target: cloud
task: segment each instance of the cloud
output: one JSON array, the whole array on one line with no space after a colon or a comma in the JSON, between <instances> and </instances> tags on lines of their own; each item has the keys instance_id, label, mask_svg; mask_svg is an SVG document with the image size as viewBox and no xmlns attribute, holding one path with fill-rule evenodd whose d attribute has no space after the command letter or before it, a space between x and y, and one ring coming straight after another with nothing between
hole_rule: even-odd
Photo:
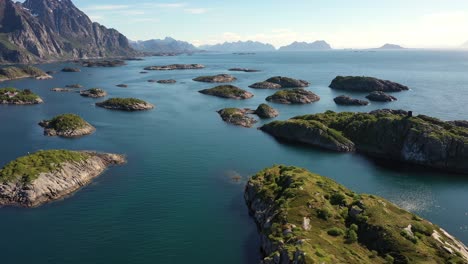
<instances>
[{"instance_id":1,"label":"cloud","mask_svg":"<svg viewBox=\"0 0 468 264\"><path fill-rule=\"evenodd\" d=\"M183 10L187 13L192 14L203 14L208 12L210 10L206 8L186 8Z\"/></svg>"}]
</instances>

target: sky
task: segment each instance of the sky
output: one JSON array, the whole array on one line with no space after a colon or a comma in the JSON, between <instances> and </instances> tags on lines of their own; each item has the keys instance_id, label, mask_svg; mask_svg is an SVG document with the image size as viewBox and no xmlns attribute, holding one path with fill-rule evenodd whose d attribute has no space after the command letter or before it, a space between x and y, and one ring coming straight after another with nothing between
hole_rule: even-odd
<instances>
[{"instance_id":1,"label":"sky","mask_svg":"<svg viewBox=\"0 0 468 264\"><path fill-rule=\"evenodd\" d=\"M410 48L451 48L458 47L468 40L468 0L286 0L239 0L233 1L199 0L162 1L146 0L74 0L75 5L88 14L92 20L116 29L132 40L145 40L169 36L176 39L188 41L196 45L221 43L226 41L253 40L272 44L277 47L283 46L295 41L306 41L325 40L335 48L367 48L380 46L386 43L394 43Z\"/></svg>"}]
</instances>

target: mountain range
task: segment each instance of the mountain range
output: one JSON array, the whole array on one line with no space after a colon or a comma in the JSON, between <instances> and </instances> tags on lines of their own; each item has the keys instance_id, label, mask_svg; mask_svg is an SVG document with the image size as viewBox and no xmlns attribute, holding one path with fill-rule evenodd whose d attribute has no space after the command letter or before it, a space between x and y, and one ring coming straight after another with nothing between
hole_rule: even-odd
<instances>
[{"instance_id":1,"label":"mountain range","mask_svg":"<svg viewBox=\"0 0 468 264\"><path fill-rule=\"evenodd\" d=\"M289 45L285 46L279 48L279 51L306 51L325 50L329 50L333 49L331 47L326 41L320 40L321 41L316 41L311 43L303 42L294 42Z\"/></svg>"},{"instance_id":2,"label":"mountain range","mask_svg":"<svg viewBox=\"0 0 468 264\"><path fill-rule=\"evenodd\" d=\"M167 36L166 38L162 39L154 39L143 41L131 41L130 44L135 50L146 52L161 53L190 53L200 51L195 46L188 42L176 40Z\"/></svg>"},{"instance_id":3,"label":"mountain range","mask_svg":"<svg viewBox=\"0 0 468 264\"><path fill-rule=\"evenodd\" d=\"M274 46L270 44L267 44L255 41L239 41L235 42L225 42L221 44L211 45L204 45L199 47L200 49L208 51L212 51L233 52L257 52L270 51L274 51L276 50Z\"/></svg>"},{"instance_id":4,"label":"mountain range","mask_svg":"<svg viewBox=\"0 0 468 264\"><path fill-rule=\"evenodd\" d=\"M116 30L107 28L97 23L91 21L89 17L75 6L71 0L27 0L22 3L9 0L0 0L0 63L25 63L88 58L132 56L137 54L130 46L127 38Z\"/></svg>"}]
</instances>

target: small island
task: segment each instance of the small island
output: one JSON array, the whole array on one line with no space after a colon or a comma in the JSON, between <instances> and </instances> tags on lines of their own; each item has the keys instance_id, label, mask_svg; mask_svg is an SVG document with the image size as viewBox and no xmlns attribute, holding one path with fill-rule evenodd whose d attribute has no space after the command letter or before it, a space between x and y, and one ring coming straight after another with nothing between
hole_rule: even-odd
<instances>
[{"instance_id":1,"label":"small island","mask_svg":"<svg viewBox=\"0 0 468 264\"><path fill-rule=\"evenodd\" d=\"M103 102L100 102L96 103L96 106L112 110L133 111L138 111L149 110L154 108L154 105L151 104L142 100L134 98L111 98Z\"/></svg>"},{"instance_id":2,"label":"small island","mask_svg":"<svg viewBox=\"0 0 468 264\"><path fill-rule=\"evenodd\" d=\"M448 122L423 115L413 116L413 113L401 110L391 110L385 109L373 111L369 113L358 113L348 112L336 113L330 110L324 113L300 116L295 117L285 121L275 121L260 127L263 131L279 139L327 149L335 151L347 152L356 151L372 157L385 160L403 162L436 169L463 174L468 174L468 131L467 122L460 121Z\"/></svg>"},{"instance_id":3,"label":"small island","mask_svg":"<svg viewBox=\"0 0 468 264\"><path fill-rule=\"evenodd\" d=\"M280 114L279 113L276 109L272 107L267 104L260 104L254 113L263 119L267 119L276 117Z\"/></svg>"},{"instance_id":4,"label":"small island","mask_svg":"<svg viewBox=\"0 0 468 264\"><path fill-rule=\"evenodd\" d=\"M51 91L56 92L68 92L72 91L71 89L67 88L52 88Z\"/></svg>"},{"instance_id":5,"label":"small island","mask_svg":"<svg viewBox=\"0 0 468 264\"><path fill-rule=\"evenodd\" d=\"M115 86L117 87L124 88L128 88L128 85L124 84L119 84Z\"/></svg>"},{"instance_id":6,"label":"small island","mask_svg":"<svg viewBox=\"0 0 468 264\"><path fill-rule=\"evenodd\" d=\"M226 108L219 110L218 113L224 121L231 124L248 128L252 127L257 121L253 118L248 115L253 113L254 112L249 109L229 108Z\"/></svg>"},{"instance_id":7,"label":"small island","mask_svg":"<svg viewBox=\"0 0 468 264\"><path fill-rule=\"evenodd\" d=\"M319 96L309 91L303 89L297 88L298 89L282 90L277 92L271 96L267 97L266 100L271 102L283 104L307 104L319 101L320 100Z\"/></svg>"},{"instance_id":8,"label":"small island","mask_svg":"<svg viewBox=\"0 0 468 264\"><path fill-rule=\"evenodd\" d=\"M123 60L86 60L84 61L77 61L84 67L117 67L126 65L125 61Z\"/></svg>"},{"instance_id":9,"label":"small island","mask_svg":"<svg viewBox=\"0 0 468 264\"><path fill-rule=\"evenodd\" d=\"M233 82L237 80L238 79L233 76L228 74L217 74L219 75L209 76L201 76L193 79L193 81L201 82L214 83L226 83Z\"/></svg>"},{"instance_id":10,"label":"small island","mask_svg":"<svg viewBox=\"0 0 468 264\"><path fill-rule=\"evenodd\" d=\"M77 68L70 67L66 67L62 69L62 72L72 73L81 72L81 69Z\"/></svg>"},{"instance_id":11,"label":"small island","mask_svg":"<svg viewBox=\"0 0 468 264\"><path fill-rule=\"evenodd\" d=\"M251 73L256 72L260 72L260 70L245 68L232 68L228 70L231 71L244 72Z\"/></svg>"},{"instance_id":12,"label":"small island","mask_svg":"<svg viewBox=\"0 0 468 264\"><path fill-rule=\"evenodd\" d=\"M43 80L52 79L53 77L40 69L36 67L30 66L17 67L15 66L8 66L10 67L5 67L0 69L0 82L5 81L21 79L26 78L34 78L38 80Z\"/></svg>"},{"instance_id":13,"label":"small island","mask_svg":"<svg viewBox=\"0 0 468 264\"><path fill-rule=\"evenodd\" d=\"M83 86L79 84L71 84L64 86L67 88L79 89L83 88Z\"/></svg>"},{"instance_id":14,"label":"small island","mask_svg":"<svg viewBox=\"0 0 468 264\"><path fill-rule=\"evenodd\" d=\"M63 198L76 191L89 183L105 171L110 165L120 165L126 162L124 156L115 154L90 152L85 152L62 150L44 150L17 159L4 166L0 171L0 206L36 207L49 202Z\"/></svg>"},{"instance_id":15,"label":"small island","mask_svg":"<svg viewBox=\"0 0 468 264\"><path fill-rule=\"evenodd\" d=\"M397 98L386 93L381 91L374 91L376 92L372 92L368 95L365 97L371 101L385 102L389 102L396 101L397 99Z\"/></svg>"},{"instance_id":16,"label":"small island","mask_svg":"<svg viewBox=\"0 0 468 264\"><path fill-rule=\"evenodd\" d=\"M261 89L271 89L290 88L302 88L307 87L311 84L310 83L306 81L287 77L278 76L267 79L266 81L256 83L249 86L250 88Z\"/></svg>"},{"instance_id":17,"label":"small island","mask_svg":"<svg viewBox=\"0 0 468 264\"><path fill-rule=\"evenodd\" d=\"M107 96L107 92L102 89L98 88L91 88L91 89L80 91L80 95L84 97L98 98Z\"/></svg>"},{"instance_id":18,"label":"small island","mask_svg":"<svg viewBox=\"0 0 468 264\"><path fill-rule=\"evenodd\" d=\"M29 89L21 90L14 88L0 88L0 104L23 105L31 105L43 103L43 101L39 96L35 94L30 90Z\"/></svg>"},{"instance_id":19,"label":"small island","mask_svg":"<svg viewBox=\"0 0 468 264\"><path fill-rule=\"evenodd\" d=\"M339 105L348 105L361 106L365 106L369 104L369 102L365 100L355 99L345 95L342 95L335 98L334 97L334 102Z\"/></svg>"},{"instance_id":20,"label":"small island","mask_svg":"<svg viewBox=\"0 0 468 264\"><path fill-rule=\"evenodd\" d=\"M95 128L79 116L74 114L64 114L57 116L50 120L44 120L39 123L40 126L44 127L44 135L49 136L58 136L62 137L71 138L79 137L92 134L95 130Z\"/></svg>"},{"instance_id":21,"label":"small island","mask_svg":"<svg viewBox=\"0 0 468 264\"><path fill-rule=\"evenodd\" d=\"M337 76L331 83L329 87L333 89L340 90L350 91L355 92L371 92L375 91L392 92L397 92L409 90L408 87L401 84L386 80L383 80L372 77L358 76Z\"/></svg>"},{"instance_id":22,"label":"small island","mask_svg":"<svg viewBox=\"0 0 468 264\"><path fill-rule=\"evenodd\" d=\"M205 66L200 64L171 64L173 65L157 66L150 66L143 69L146 70L159 71L178 70L184 70L197 69L201 69L205 68Z\"/></svg>"},{"instance_id":23,"label":"small island","mask_svg":"<svg viewBox=\"0 0 468 264\"><path fill-rule=\"evenodd\" d=\"M210 89L206 89L199 91L199 92L203 94L208 95L224 98L235 99L240 100L252 98L254 95L251 93L232 85L222 85Z\"/></svg>"},{"instance_id":24,"label":"small island","mask_svg":"<svg viewBox=\"0 0 468 264\"><path fill-rule=\"evenodd\" d=\"M356 193L349 189L326 177L315 174L298 167L277 165L258 172L248 182L244 193L244 197L251 216L258 226L261 244L262 259L261 263L358 263L362 264L389 263L468 263L468 247L439 227L410 212L404 210L386 199L373 195Z\"/></svg>"},{"instance_id":25,"label":"small island","mask_svg":"<svg viewBox=\"0 0 468 264\"><path fill-rule=\"evenodd\" d=\"M173 79L167 79L165 80L158 80L157 83L162 84L175 84L177 81Z\"/></svg>"}]
</instances>

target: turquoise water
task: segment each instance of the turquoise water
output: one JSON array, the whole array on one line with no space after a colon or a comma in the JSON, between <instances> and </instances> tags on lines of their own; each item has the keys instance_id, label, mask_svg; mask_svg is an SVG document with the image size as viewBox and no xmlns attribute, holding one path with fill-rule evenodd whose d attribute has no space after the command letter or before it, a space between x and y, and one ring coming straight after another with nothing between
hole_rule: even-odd
<instances>
[{"instance_id":1,"label":"turquoise water","mask_svg":"<svg viewBox=\"0 0 468 264\"><path fill-rule=\"evenodd\" d=\"M113 168L71 197L34 209L0 208L1 263L259 263L259 245L254 222L249 217L242 197L244 183L248 176L265 167L280 163L301 166L330 177L356 191L380 195L434 222L468 244L468 179L463 176L418 169L381 165L357 154L341 154L282 144L258 130L233 126L223 123L215 111L225 107L256 107L273 91L249 89L248 85L275 75L282 75L304 79L313 83L309 89L321 96L322 100L314 104L299 106L273 105L281 111L280 120L301 114L327 111L368 111L384 107L411 110L447 120L467 119L468 79L468 52L432 51L364 52L334 51L305 53L267 53L248 56L225 54L199 54L191 56L147 58L143 61L132 61L120 68L84 68L81 73L57 73L54 79L45 81L23 80L0 84L31 89L45 99L45 104L34 106L0 106L0 166L25 153L43 149L61 148L122 153L128 156L128 165ZM409 92L396 93L399 101L387 104L374 103L365 107L337 107L331 99L341 94L326 87L336 75L368 75L400 82L412 88ZM132 113L110 111L94 107L96 100L82 97L75 93L56 93L48 90L74 83L103 88L113 97L138 97L157 105L154 111ZM263 70L258 73L231 73L240 79L234 84L255 93L254 99L242 101L228 100L199 94L198 90L214 85L192 82L192 78L202 75L224 73L230 67L247 67ZM66 112L78 113L97 128L96 134L79 139L50 138L42 136L42 129L36 124L41 120ZM139 73L145 66L172 63L203 63L207 69L198 70ZM147 79L165 79L174 78L179 82L173 85L147 83ZM44 70L59 70L69 64L40 65ZM240 174L245 178L241 183L232 182L231 175ZM128 84L129 88L114 87L120 83ZM366 95L354 94L362 98Z\"/></svg>"}]
</instances>

